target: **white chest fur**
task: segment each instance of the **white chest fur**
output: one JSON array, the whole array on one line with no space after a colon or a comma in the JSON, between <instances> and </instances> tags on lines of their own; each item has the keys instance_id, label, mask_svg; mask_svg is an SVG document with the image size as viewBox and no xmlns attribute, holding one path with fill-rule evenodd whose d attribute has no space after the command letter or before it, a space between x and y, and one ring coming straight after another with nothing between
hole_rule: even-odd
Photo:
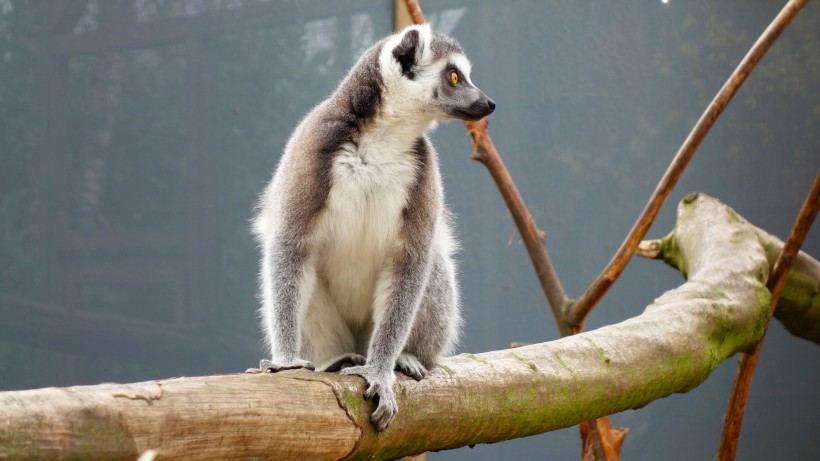
<instances>
[{"instance_id":1,"label":"white chest fur","mask_svg":"<svg viewBox=\"0 0 820 461\"><path fill-rule=\"evenodd\" d=\"M412 140L397 139L374 133L361 137L357 146L347 144L337 155L332 168L332 185L321 220L321 250L318 255L317 268L320 281L344 318L350 323L361 324L371 319L375 285L388 255L397 241L402 211L407 203L409 190L415 180L418 162L411 150Z\"/></svg>"}]
</instances>

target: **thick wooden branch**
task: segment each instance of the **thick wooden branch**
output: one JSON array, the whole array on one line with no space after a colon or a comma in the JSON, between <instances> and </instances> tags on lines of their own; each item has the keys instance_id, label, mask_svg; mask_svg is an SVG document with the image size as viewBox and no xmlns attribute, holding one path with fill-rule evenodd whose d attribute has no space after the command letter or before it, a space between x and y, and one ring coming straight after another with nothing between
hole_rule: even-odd
<instances>
[{"instance_id":1,"label":"thick wooden branch","mask_svg":"<svg viewBox=\"0 0 820 461\"><path fill-rule=\"evenodd\" d=\"M546 343L481 354L464 354L447 359L422 382L400 377L395 385L400 414L384 433L374 434L368 420L373 405L361 399L365 384L359 378L305 371L252 375L230 375L175 379L123 385L109 384L0 393L0 459L133 458L145 450L156 449L159 459L235 459L255 457L273 459L387 459L422 452L505 440L568 427L596 417L643 406L659 398L696 387L726 358L757 343L769 314L769 292L764 288L769 265L755 229L715 199L702 195L689 197L679 208L675 243L689 277L684 285L661 296L639 316L612 326Z\"/></svg>"}]
</instances>

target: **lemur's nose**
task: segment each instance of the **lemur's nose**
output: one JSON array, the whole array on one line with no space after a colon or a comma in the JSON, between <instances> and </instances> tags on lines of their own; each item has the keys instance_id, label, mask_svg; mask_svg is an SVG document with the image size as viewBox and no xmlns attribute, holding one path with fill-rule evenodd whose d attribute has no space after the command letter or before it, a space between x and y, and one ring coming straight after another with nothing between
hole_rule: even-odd
<instances>
[{"instance_id":1,"label":"lemur's nose","mask_svg":"<svg viewBox=\"0 0 820 461\"><path fill-rule=\"evenodd\" d=\"M488 98L487 103L489 109L489 113L492 113L494 110L496 106L496 105L493 100L489 99Z\"/></svg>"}]
</instances>

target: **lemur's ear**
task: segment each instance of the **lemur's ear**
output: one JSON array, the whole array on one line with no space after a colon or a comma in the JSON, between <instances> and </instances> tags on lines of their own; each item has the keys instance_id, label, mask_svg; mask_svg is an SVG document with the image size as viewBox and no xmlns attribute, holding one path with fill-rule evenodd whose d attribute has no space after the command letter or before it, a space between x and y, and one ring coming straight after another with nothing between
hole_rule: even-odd
<instances>
[{"instance_id":1,"label":"lemur's ear","mask_svg":"<svg viewBox=\"0 0 820 461\"><path fill-rule=\"evenodd\" d=\"M407 29L404 33L400 42L393 50L392 54L395 60L400 64L403 75L411 80L415 79L415 69L421 59L423 51L423 45L420 32L416 29Z\"/></svg>"}]
</instances>

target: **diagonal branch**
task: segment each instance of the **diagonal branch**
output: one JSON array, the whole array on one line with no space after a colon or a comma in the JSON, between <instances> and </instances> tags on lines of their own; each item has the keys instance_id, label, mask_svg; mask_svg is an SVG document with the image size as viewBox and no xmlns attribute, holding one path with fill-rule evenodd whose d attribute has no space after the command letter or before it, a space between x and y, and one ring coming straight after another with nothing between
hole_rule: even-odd
<instances>
[{"instance_id":1,"label":"diagonal branch","mask_svg":"<svg viewBox=\"0 0 820 461\"><path fill-rule=\"evenodd\" d=\"M790 0L758 39L707 108L678 151L635 224L608 265L587 290L567 311L567 320L572 325L580 328L587 316L623 271L645 235L680 176L702 141L724 109L750 73L787 26L808 0Z\"/></svg>"},{"instance_id":2,"label":"diagonal branch","mask_svg":"<svg viewBox=\"0 0 820 461\"><path fill-rule=\"evenodd\" d=\"M503 198L509 209L527 250L542 288L551 308L562 338L573 333L562 319L562 310L568 299L552 263L544 242L545 234L538 229L521 196L493 143L487 129L489 120L486 118L478 122L464 122L471 137L474 150L471 159L478 161L485 165L496 184Z\"/></svg>"},{"instance_id":3,"label":"diagonal branch","mask_svg":"<svg viewBox=\"0 0 820 461\"><path fill-rule=\"evenodd\" d=\"M820 172L818 172L811 189L800 211L793 227L769 277L767 287L771 293L771 312L774 312L790 272L791 267L820 208ZM739 360L725 419L721 445L717 457L718 461L731 461L735 459L744 414L752 379L762 345L762 337L754 352L750 354L744 353Z\"/></svg>"},{"instance_id":4,"label":"diagonal branch","mask_svg":"<svg viewBox=\"0 0 820 461\"><path fill-rule=\"evenodd\" d=\"M404 2L407 10L414 24L422 24L426 22L423 13L419 4L417 0L405 0Z\"/></svg>"}]
</instances>

